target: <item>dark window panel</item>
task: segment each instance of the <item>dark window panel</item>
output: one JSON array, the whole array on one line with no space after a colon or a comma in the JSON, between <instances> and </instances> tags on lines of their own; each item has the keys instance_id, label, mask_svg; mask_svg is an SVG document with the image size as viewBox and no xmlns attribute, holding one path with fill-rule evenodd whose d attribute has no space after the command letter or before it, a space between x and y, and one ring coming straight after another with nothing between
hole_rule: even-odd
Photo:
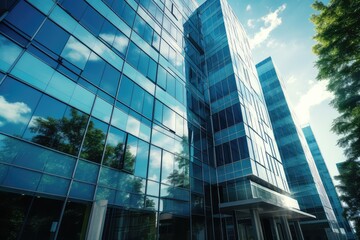
<instances>
[{"instance_id":1,"label":"dark window panel","mask_svg":"<svg viewBox=\"0 0 360 240\"><path fill-rule=\"evenodd\" d=\"M9 22L30 37L32 37L35 33L44 19L45 19L45 16L43 15L38 11L30 5L24 1L20 1L9 13L6 17L5 20Z\"/></svg>"}]
</instances>

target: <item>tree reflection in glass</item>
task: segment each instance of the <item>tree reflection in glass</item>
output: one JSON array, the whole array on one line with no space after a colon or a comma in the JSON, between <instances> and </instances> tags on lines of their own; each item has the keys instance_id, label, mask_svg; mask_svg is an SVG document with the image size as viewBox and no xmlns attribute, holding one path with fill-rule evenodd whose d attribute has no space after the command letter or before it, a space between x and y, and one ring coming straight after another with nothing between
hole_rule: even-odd
<instances>
[{"instance_id":1,"label":"tree reflection in glass","mask_svg":"<svg viewBox=\"0 0 360 240\"><path fill-rule=\"evenodd\" d=\"M86 124L88 120L88 115L85 114L72 108L69 108L66 115L59 119L51 117L33 117L32 122L29 128L30 132L34 134L31 140L36 143L45 146L67 153L74 155L78 154L83 136L85 131Z\"/></svg>"}]
</instances>

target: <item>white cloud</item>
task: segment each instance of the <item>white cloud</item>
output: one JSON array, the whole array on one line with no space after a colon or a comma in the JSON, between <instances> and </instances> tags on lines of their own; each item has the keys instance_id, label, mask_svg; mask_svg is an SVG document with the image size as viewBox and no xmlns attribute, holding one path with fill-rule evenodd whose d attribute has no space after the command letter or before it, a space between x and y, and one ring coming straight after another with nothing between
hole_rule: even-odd
<instances>
[{"instance_id":1,"label":"white cloud","mask_svg":"<svg viewBox=\"0 0 360 240\"><path fill-rule=\"evenodd\" d=\"M309 80L308 83L310 85L314 84L316 82L313 80Z\"/></svg>"},{"instance_id":2,"label":"white cloud","mask_svg":"<svg viewBox=\"0 0 360 240\"><path fill-rule=\"evenodd\" d=\"M37 126L36 122L39 118L39 120L48 121L47 119L39 116L32 116L29 124L29 127L35 127Z\"/></svg>"},{"instance_id":3,"label":"white cloud","mask_svg":"<svg viewBox=\"0 0 360 240\"><path fill-rule=\"evenodd\" d=\"M333 94L327 91L326 86L326 81L321 81L316 83L304 94L303 94L298 103L295 109L298 120L301 125L304 124L308 123L310 118L310 112L311 108L322 103L324 101L333 98Z\"/></svg>"},{"instance_id":4,"label":"white cloud","mask_svg":"<svg viewBox=\"0 0 360 240\"><path fill-rule=\"evenodd\" d=\"M3 121L0 124L5 125L6 122L17 124L20 123L25 124L28 122L28 118L25 115L31 112L31 108L25 103L21 102L17 102L11 103L6 100L3 96L0 96L0 117L6 120L5 124Z\"/></svg>"},{"instance_id":5,"label":"white cloud","mask_svg":"<svg viewBox=\"0 0 360 240\"><path fill-rule=\"evenodd\" d=\"M246 7L246 11L250 11L252 8L250 4L249 3Z\"/></svg>"},{"instance_id":6,"label":"white cloud","mask_svg":"<svg viewBox=\"0 0 360 240\"><path fill-rule=\"evenodd\" d=\"M288 84L292 84L296 82L297 82L297 78L293 75L292 75L287 79L286 83Z\"/></svg>"},{"instance_id":7,"label":"white cloud","mask_svg":"<svg viewBox=\"0 0 360 240\"><path fill-rule=\"evenodd\" d=\"M250 38L250 42L251 48L254 48L264 42L270 35L270 33L280 25L281 25L282 21L281 17L278 15L286 9L286 4L283 4L273 12L271 12L263 17L262 16L260 20L264 22L264 26L260 28L260 31L254 34L253 38Z\"/></svg>"},{"instance_id":8,"label":"white cloud","mask_svg":"<svg viewBox=\"0 0 360 240\"><path fill-rule=\"evenodd\" d=\"M255 26L254 22L256 21L253 19L248 19L247 24L248 27L250 28L254 28Z\"/></svg>"}]
</instances>

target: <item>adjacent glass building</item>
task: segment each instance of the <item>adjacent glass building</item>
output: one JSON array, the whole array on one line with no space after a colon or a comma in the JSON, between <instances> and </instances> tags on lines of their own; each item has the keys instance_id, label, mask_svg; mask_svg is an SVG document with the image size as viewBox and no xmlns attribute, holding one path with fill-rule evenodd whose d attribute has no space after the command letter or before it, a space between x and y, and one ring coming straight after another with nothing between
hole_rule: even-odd
<instances>
[{"instance_id":1,"label":"adjacent glass building","mask_svg":"<svg viewBox=\"0 0 360 240\"><path fill-rule=\"evenodd\" d=\"M269 57L256 65L268 110L273 127L275 136L283 163L288 181L290 190L292 194L298 202L301 210L315 215L317 219L301 221L301 226L305 239L341 239L341 234L338 224L320 175L303 133L298 123L295 115L288 103L285 90L279 73L272 61L273 60Z\"/></svg>"},{"instance_id":2,"label":"adjacent glass building","mask_svg":"<svg viewBox=\"0 0 360 240\"><path fill-rule=\"evenodd\" d=\"M14 0L7 3L0 19L0 239L234 239L303 239L297 219L314 217L301 211L297 201L292 198L268 114L245 32L225 0L209 0L199 7L191 0Z\"/></svg>"},{"instance_id":3,"label":"adjacent glass building","mask_svg":"<svg viewBox=\"0 0 360 240\"><path fill-rule=\"evenodd\" d=\"M324 186L335 214L338 223L342 234L346 235L347 239L351 239L352 240L356 238L351 228L349 223L343 216L343 208L342 206L334 185L324 159L320 150L313 132L309 124L308 126L301 128L304 134L318 170Z\"/></svg>"}]
</instances>

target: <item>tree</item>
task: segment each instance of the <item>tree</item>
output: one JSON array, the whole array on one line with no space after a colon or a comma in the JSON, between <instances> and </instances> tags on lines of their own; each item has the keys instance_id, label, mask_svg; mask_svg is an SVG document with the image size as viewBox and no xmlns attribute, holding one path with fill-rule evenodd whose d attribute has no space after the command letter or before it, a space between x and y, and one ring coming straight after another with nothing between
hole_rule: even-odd
<instances>
[{"instance_id":1,"label":"tree","mask_svg":"<svg viewBox=\"0 0 360 240\"><path fill-rule=\"evenodd\" d=\"M358 189L357 182L353 179L359 179L360 173L357 169L359 165L360 153L360 16L360 1L355 0L330 0L327 6L320 1L315 1L313 8L319 12L310 18L315 25L316 31L314 38L317 42L313 48L314 53L319 57L315 64L319 71L317 79L327 81L327 89L335 95L332 104L339 112L340 116L334 120L332 130L339 135L338 145L343 148L347 159L345 170L338 178L341 182L340 188L343 194L342 198L348 206L345 213L348 218L354 220L357 225L357 229L360 230L359 211L360 195L353 189Z\"/></svg>"},{"instance_id":2,"label":"tree","mask_svg":"<svg viewBox=\"0 0 360 240\"><path fill-rule=\"evenodd\" d=\"M337 187L341 192L341 200L347 203L348 206L344 207L344 215L349 217L350 220L354 221L356 230L359 235L360 231L360 202L355 198L360 199L360 163L353 161L346 161L341 164L338 168L339 168L340 175L335 178L341 182ZM356 196L356 198L353 197Z\"/></svg>"}]
</instances>

